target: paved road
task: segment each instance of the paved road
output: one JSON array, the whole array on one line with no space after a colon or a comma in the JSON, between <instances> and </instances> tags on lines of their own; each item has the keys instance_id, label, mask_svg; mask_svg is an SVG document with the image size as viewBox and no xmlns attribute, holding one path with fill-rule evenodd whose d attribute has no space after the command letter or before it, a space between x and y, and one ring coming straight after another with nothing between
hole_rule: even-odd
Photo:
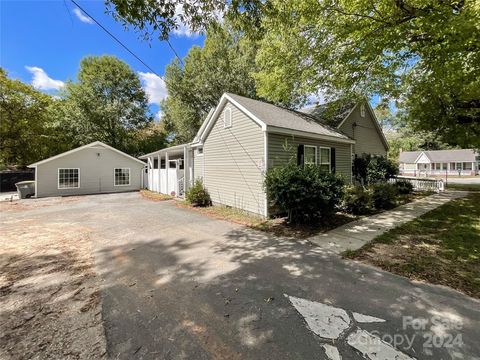
<instances>
[{"instance_id":1,"label":"paved road","mask_svg":"<svg viewBox=\"0 0 480 360\"><path fill-rule=\"evenodd\" d=\"M87 228L95 246L97 269L102 279L103 311L109 358L130 359L327 359L326 350L333 359L338 350L345 359L363 359L361 345L356 350L348 344L366 334L357 328L376 334L388 342L394 338L405 359L479 359L480 350L480 302L445 288L412 282L369 266L343 260L308 243L275 238L236 225L206 217L191 210L177 208L172 202L156 202L143 199L136 193L84 197L80 202L35 210L29 215L46 222L78 222ZM460 326L456 328L432 323L436 318ZM353 312L378 318L379 322L367 322ZM421 328L414 330L411 319L425 319L414 323ZM335 341L334 326L341 333ZM412 347L405 345L413 339Z\"/></svg>"},{"instance_id":2,"label":"paved road","mask_svg":"<svg viewBox=\"0 0 480 360\"><path fill-rule=\"evenodd\" d=\"M452 177L448 178L448 183L465 184L479 184L480 186L480 176L476 176L478 177L462 178L454 178Z\"/></svg>"}]
</instances>

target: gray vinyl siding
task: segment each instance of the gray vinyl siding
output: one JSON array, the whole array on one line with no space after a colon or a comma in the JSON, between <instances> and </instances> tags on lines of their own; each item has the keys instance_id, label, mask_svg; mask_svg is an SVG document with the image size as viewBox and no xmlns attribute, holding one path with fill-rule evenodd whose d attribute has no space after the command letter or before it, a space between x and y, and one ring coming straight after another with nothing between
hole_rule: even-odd
<instances>
[{"instance_id":1,"label":"gray vinyl siding","mask_svg":"<svg viewBox=\"0 0 480 360\"><path fill-rule=\"evenodd\" d=\"M377 128L374 123L375 119L371 115L370 111L365 106L365 116L361 117L360 104L358 104L339 129L340 131L357 141L354 145L354 154L360 155L364 153L369 154L386 156L387 152ZM352 126L355 122L356 126Z\"/></svg>"},{"instance_id":2,"label":"gray vinyl siding","mask_svg":"<svg viewBox=\"0 0 480 360\"><path fill-rule=\"evenodd\" d=\"M348 183L351 181L351 172L352 168L351 159L351 144L346 144L297 136L268 133L268 168L286 165L290 161L297 162L297 147L299 144L315 146L317 147L317 160L319 157L320 147L326 147L335 148L336 169L336 173L342 175Z\"/></svg>"},{"instance_id":3,"label":"gray vinyl siding","mask_svg":"<svg viewBox=\"0 0 480 360\"><path fill-rule=\"evenodd\" d=\"M36 166L36 187L37 197L58 196L119 192L138 190L141 188L141 182L143 165L116 152L100 146L86 148L50 161ZM80 168L80 187L73 189L58 189L58 168ZM114 168L130 168L130 185L126 186L114 186Z\"/></svg>"},{"instance_id":4,"label":"gray vinyl siding","mask_svg":"<svg viewBox=\"0 0 480 360\"><path fill-rule=\"evenodd\" d=\"M204 157L203 155L199 155L198 151L198 147L193 150L194 157L193 160L193 169L194 175L193 173L194 179L200 178L203 179L204 177Z\"/></svg>"},{"instance_id":5,"label":"gray vinyl siding","mask_svg":"<svg viewBox=\"0 0 480 360\"><path fill-rule=\"evenodd\" d=\"M217 118L213 119L214 124L204 143L204 183L209 192L213 202L239 208L254 213L264 215L265 203L265 194L263 190L264 146L264 134L260 126L232 104L227 102ZM232 127L224 129L223 121L225 107L230 107L232 111Z\"/></svg>"}]
</instances>

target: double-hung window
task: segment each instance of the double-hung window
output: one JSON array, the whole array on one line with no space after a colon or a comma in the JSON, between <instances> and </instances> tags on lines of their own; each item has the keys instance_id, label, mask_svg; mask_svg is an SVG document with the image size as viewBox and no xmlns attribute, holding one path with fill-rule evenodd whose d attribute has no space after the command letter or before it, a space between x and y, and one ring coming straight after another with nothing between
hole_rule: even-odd
<instances>
[{"instance_id":1,"label":"double-hung window","mask_svg":"<svg viewBox=\"0 0 480 360\"><path fill-rule=\"evenodd\" d=\"M323 171L330 172L331 170L331 148L325 147L320 147L320 159L319 163L320 167Z\"/></svg>"},{"instance_id":2,"label":"double-hung window","mask_svg":"<svg viewBox=\"0 0 480 360\"><path fill-rule=\"evenodd\" d=\"M130 185L130 168L115 168L114 171L114 186L126 186Z\"/></svg>"},{"instance_id":3,"label":"double-hung window","mask_svg":"<svg viewBox=\"0 0 480 360\"><path fill-rule=\"evenodd\" d=\"M316 165L317 163L317 147L315 146L305 145L304 148L304 164L307 165Z\"/></svg>"},{"instance_id":4,"label":"double-hung window","mask_svg":"<svg viewBox=\"0 0 480 360\"><path fill-rule=\"evenodd\" d=\"M58 189L72 189L79 188L80 186L80 169L78 168L59 168L58 171Z\"/></svg>"}]
</instances>

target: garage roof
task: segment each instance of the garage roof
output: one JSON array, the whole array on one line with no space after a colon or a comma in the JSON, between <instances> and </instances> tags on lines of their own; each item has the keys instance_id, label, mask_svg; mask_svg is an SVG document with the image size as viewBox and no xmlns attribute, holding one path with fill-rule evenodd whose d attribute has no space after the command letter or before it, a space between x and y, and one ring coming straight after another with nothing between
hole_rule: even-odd
<instances>
[{"instance_id":1,"label":"garage roof","mask_svg":"<svg viewBox=\"0 0 480 360\"><path fill-rule=\"evenodd\" d=\"M62 153L35 163L28 165L28 167L34 167L51 161L87 148L93 147L99 145L108 149L116 152L130 159L140 163L145 164L144 162L123 152L108 145L104 143L99 141L96 141L91 143Z\"/></svg>"}]
</instances>

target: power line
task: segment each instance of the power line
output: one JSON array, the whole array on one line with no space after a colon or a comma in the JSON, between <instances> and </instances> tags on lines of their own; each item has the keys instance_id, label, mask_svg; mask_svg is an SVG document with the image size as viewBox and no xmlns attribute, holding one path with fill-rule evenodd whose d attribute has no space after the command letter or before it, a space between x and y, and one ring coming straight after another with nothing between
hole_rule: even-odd
<instances>
[{"instance_id":1,"label":"power line","mask_svg":"<svg viewBox=\"0 0 480 360\"><path fill-rule=\"evenodd\" d=\"M71 0L73 4L74 4L84 13L90 18L103 30L118 43L133 56L147 68L153 73L160 78L163 79L160 75L147 64L132 51L125 45L115 36L109 31L98 21L84 9L74 0Z\"/></svg>"}]
</instances>

